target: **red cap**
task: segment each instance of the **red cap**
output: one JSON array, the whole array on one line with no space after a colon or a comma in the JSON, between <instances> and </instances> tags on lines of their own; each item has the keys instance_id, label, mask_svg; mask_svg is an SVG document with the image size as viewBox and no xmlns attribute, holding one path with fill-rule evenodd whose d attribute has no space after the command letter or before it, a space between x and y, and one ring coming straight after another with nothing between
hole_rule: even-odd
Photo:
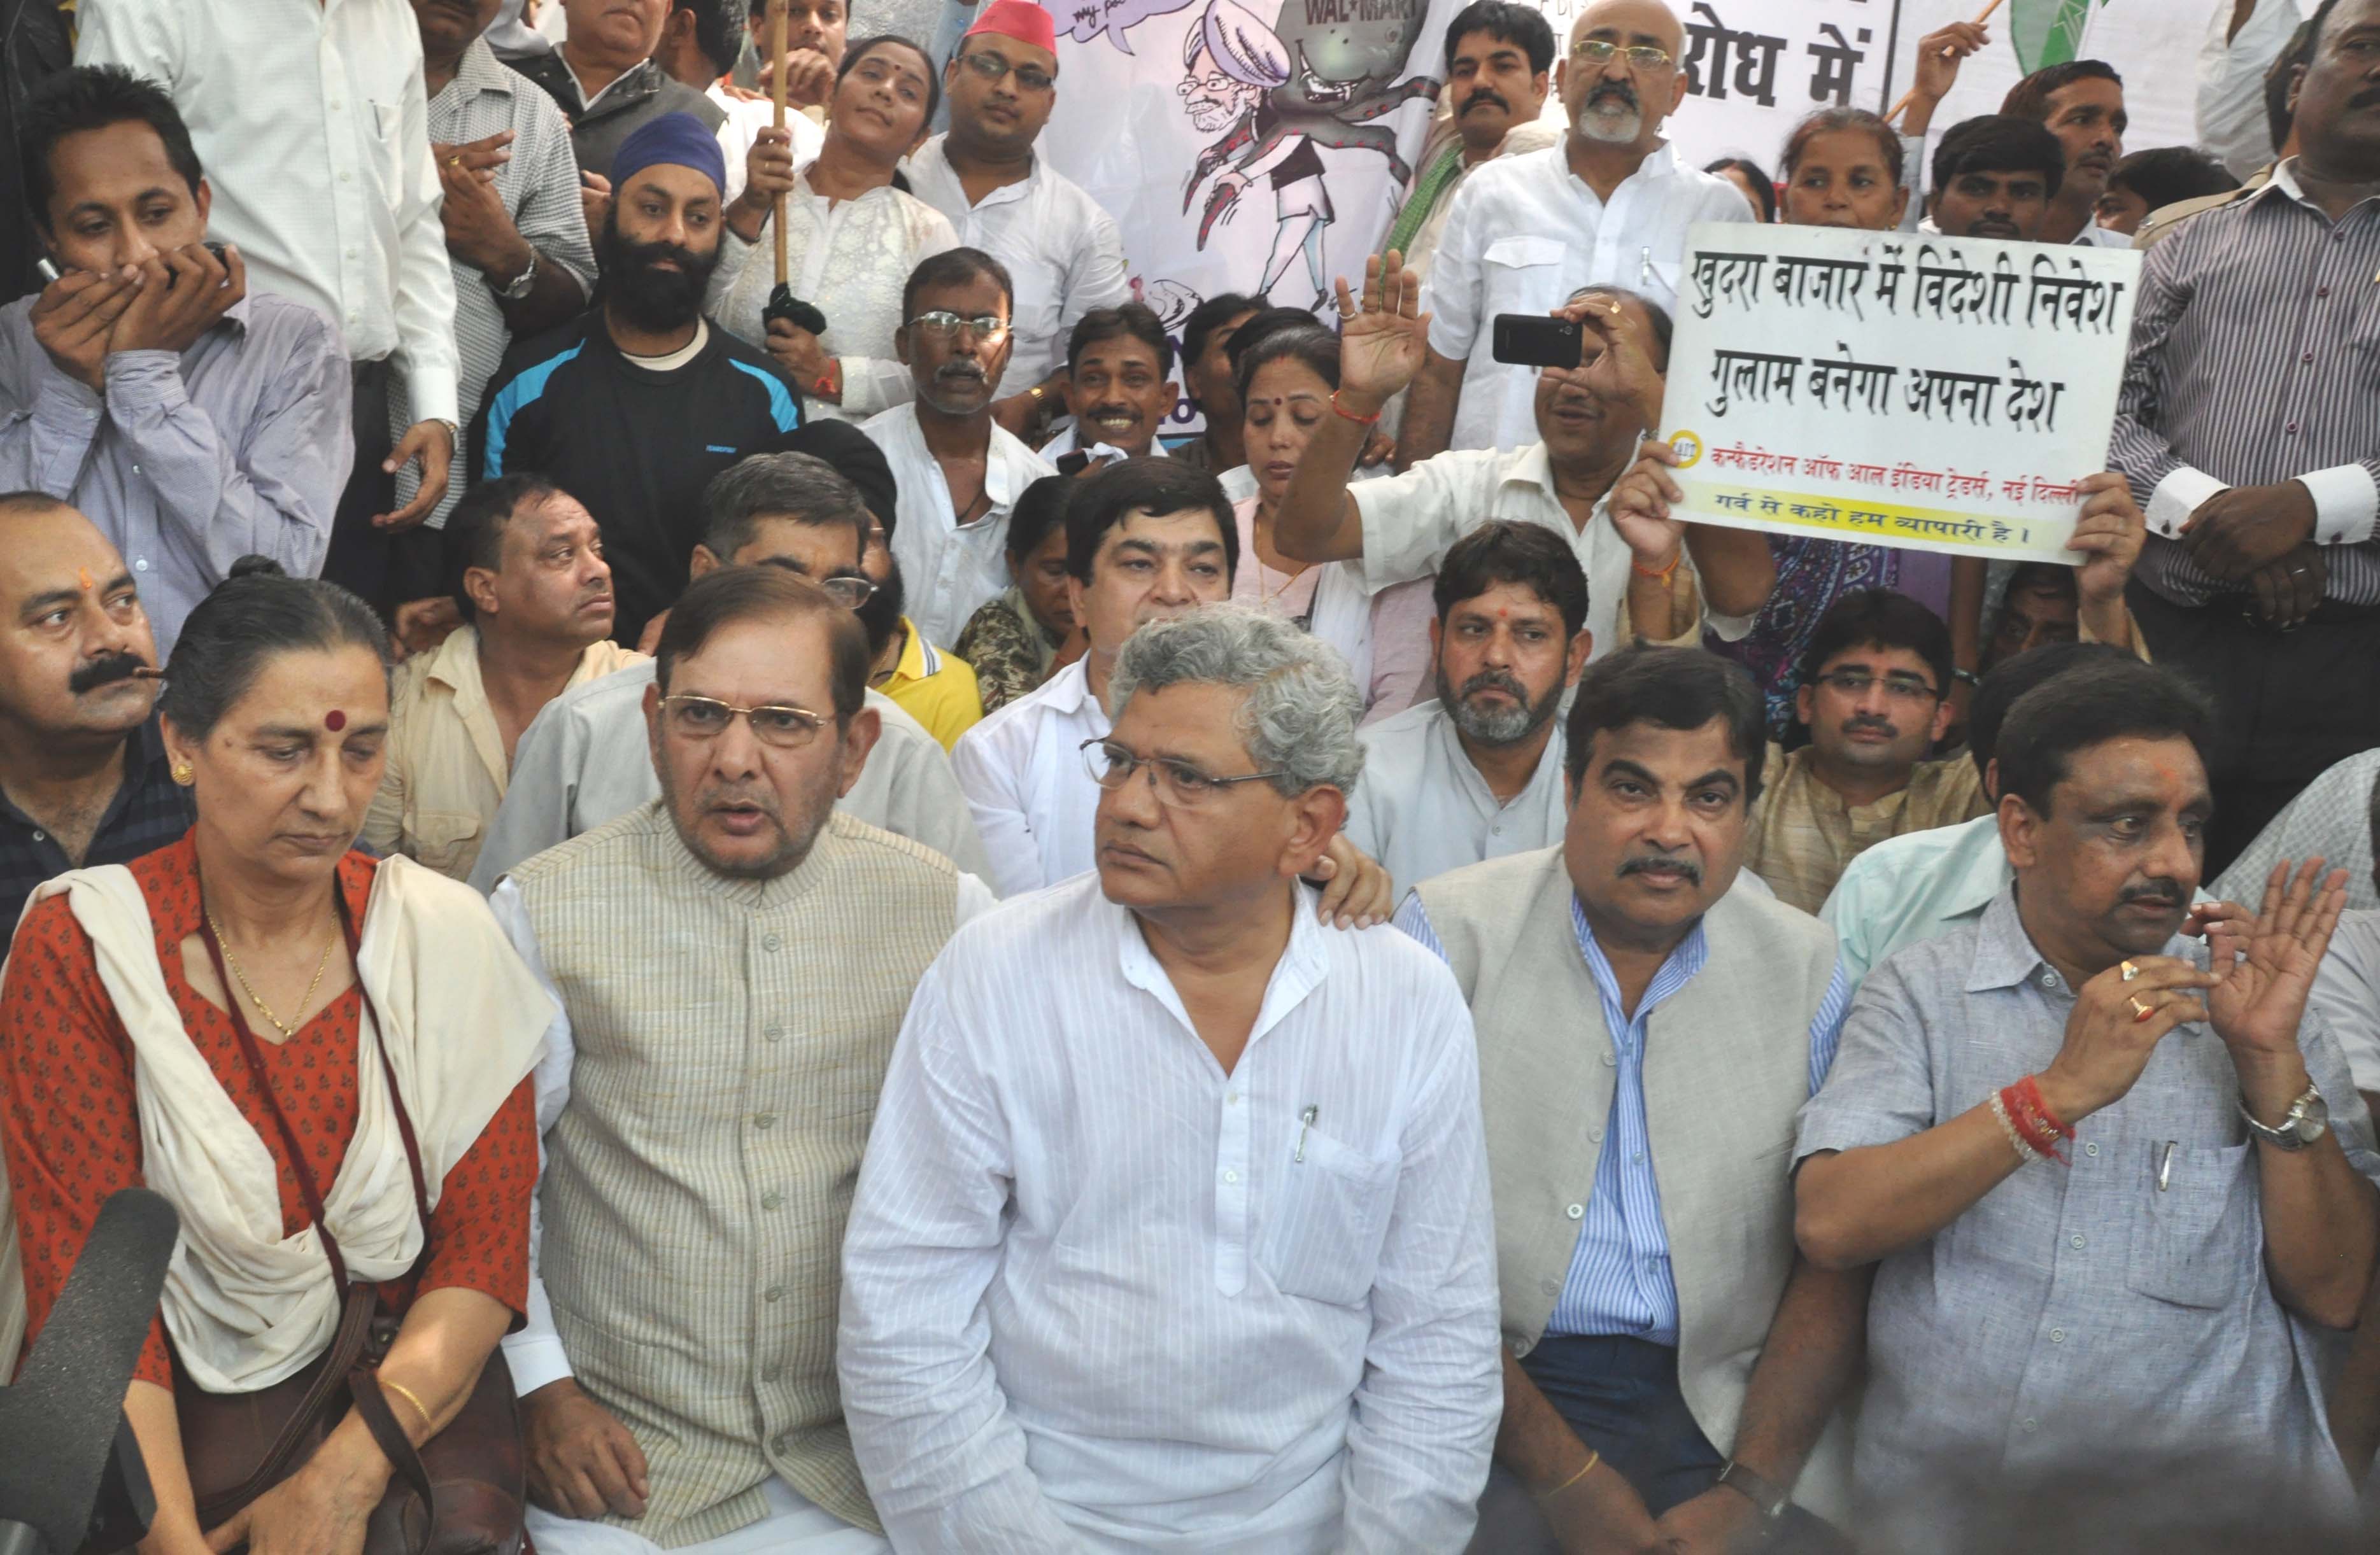
<instances>
[{"instance_id":1,"label":"red cap","mask_svg":"<svg viewBox=\"0 0 2380 1555\"><path fill-rule=\"evenodd\" d=\"M966 35L995 33L1008 36L1055 54L1055 30L1050 13L1033 0L990 0Z\"/></svg>"}]
</instances>

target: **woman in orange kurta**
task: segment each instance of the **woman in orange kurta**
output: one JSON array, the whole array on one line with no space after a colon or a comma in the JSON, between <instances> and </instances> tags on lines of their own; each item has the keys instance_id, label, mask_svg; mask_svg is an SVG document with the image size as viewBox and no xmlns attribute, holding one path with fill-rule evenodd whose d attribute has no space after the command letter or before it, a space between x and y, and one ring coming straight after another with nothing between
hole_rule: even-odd
<instances>
[{"instance_id":1,"label":"woman in orange kurta","mask_svg":"<svg viewBox=\"0 0 2380 1555\"><path fill-rule=\"evenodd\" d=\"M152 926L158 970L190 1045L273 1158L285 1237L311 1223L284 1139L227 1014L235 1000L257 1043L263 1076L326 1199L358 1132L364 996L337 904L362 928L380 865L348 850L379 780L388 713L384 637L361 602L325 584L238 572L185 625L159 705L176 780L194 787L199 820L188 836L129 866ZM0 1137L19 1228L29 1338L43 1324L107 1195L146 1178L133 1043L68 895L40 899L18 928L0 996ZM480 1087L493 1115L442 1176L428 1225L419 1290L401 1276L379 1286L384 1308L404 1322L379 1375L393 1415L418 1446L450 1421L527 1299L528 1214L538 1165L533 1105L524 1067ZM225 1525L259 1555L354 1555L392 1465L352 1412L305 1465ZM210 1548L197 1520L173 1399L173 1359L164 1321L153 1324L126 1402L159 1504L144 1551L197 1555ZM219 979L203 934L212 923L232 978ZM459 1029L420 1040L476 1040Z\"/></svg>"}]
</instances>

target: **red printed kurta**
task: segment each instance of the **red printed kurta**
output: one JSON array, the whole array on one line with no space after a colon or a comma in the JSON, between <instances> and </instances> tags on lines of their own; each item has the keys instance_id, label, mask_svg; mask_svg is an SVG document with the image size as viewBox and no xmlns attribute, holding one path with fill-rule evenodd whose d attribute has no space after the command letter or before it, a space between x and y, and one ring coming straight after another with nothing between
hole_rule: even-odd
<instances>
[{"instance_id":1,"label":"red printed kurta","mask_svg":"<svg viewBox=\"0 0 2380 1555\"><path fill-rule=\"evenodd\" d=\"M40 1331L107 1196L143 1180L130 1041L103 985L89 940L63 894L40 903L18 927L0 995L0 1134L20 1238L30 1338ZM423 1291L454 1286L480 1291L522 1313L527 1298L528 1211L539 1165L531 1085L524 1079L448 1175L431 1217ZM191 1042L269 1151L278 1171L285 1236L310 1223L282 1136L255 1084L227 1013L195 993L183 972L180 941L200 930L201 915L195 848L189 837L128 864L150 908L163 974ZM259 1040L264 1071L320 1187L328 1194L357 1124L360 992L352 985L283 1045ZM360 924L377 864L352 851L339 863L338 885ZM169 1344L161 1320L153 1321L135 1377L170 1388ZM383 1306L402 1309L405 1281L381 1285Z\"/></svg>"}]
</instances>

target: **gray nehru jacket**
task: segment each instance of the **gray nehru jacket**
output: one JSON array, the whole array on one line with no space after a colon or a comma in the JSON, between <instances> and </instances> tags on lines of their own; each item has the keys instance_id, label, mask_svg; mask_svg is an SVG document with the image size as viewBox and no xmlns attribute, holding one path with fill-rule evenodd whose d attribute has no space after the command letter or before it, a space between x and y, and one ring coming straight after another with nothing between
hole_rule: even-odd
<instances>
[{"instance_id":1,"label":"gray nehru jacket","mask_svg":"<svg viewBox=\"0 0 2380 1555\"><path fill-rule=\"evenodd\" d=\"M484 894L519 862L660 796L651 763L642 701L656 674L653 661L646 660L565 692L544 707L518 741L504 801L491 826L469 882ZM967 874L990 877L979 839L942 747L916 720L888 698L870 689L866 704L879 713L882 732L857 782L837 805L839 811L941 851Z\"/></svg>"},{"instance_id":2,"label":"gray nehru jacket","mask_svg":"<svg viewBox=\"0 0 2380 1555\"><path fill-rule=\"evenodd\" d=\"M1883 1259L1869 1307L1868 1378L1854 1452L1854 1489L1870 1510L1939 1516L1926 1491L1945 1476L2054 1475L2137 1455L2221 1464L2265 1481L2300 1475L2308 1510L2336 1510L2352 1495L2325 1417L2314 1330L2281 1308L2265 1272L2257 1152L2237 1112L2239 1087L2228 1049L2208 1026L2192 1024L2165 1038L2128 1095L2082 1121L2066 1166L2042 1162L2021 1168L1935 1236ZM1975 920L1897 952L1871 975L1855 999L1828 1081L1803 1111L1795 1158L1898 1141L1949 1120L2057 1056L2076 996L2030 942L2008 888ZM2318 1016L2309 1013L2299 1034L2306 1063L2356 1171L2380 1177L2372 1126L2338 1046ZM2177 936L2160 953L2207 964L2203 944Z\"/></svg>"}]
</instances>

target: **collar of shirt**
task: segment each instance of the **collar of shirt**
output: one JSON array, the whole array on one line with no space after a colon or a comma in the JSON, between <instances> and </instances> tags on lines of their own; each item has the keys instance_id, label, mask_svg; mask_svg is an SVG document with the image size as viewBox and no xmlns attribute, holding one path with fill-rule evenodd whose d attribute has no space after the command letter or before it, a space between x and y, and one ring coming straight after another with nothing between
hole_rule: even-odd
<instances>
[{"instance_id":1,"label":"collar of shirt","mask_svg":"<svg viewBox=\"0 0 2380 1555\"><path fill-rule=\"evenodd\" d=\"M1492 816L1527 799L1549 777L1559 773L1564 748L1562 727L1564 715L1557 714L1541 755L1524 789L1509 801L1498 800L1462 743L1460 732L1447 706L1434 700L1415 705L1429 710L1429 737L1440 744L1441 754L1458 782L1485 815Z\"/></svg>"},{"instance_id":2,"label":"collar of shirt","mask_svg":"<svg viewBox=\"0 0 2380 1555\"><path fill-rule=\"evenodd\" d=\"M500 62L484 36L477 40L462 54L455 75L439 92L428 100L432 112L442 103L450 102L457 104L476 95L492 94L510 97L524 78Z\"/></svg>"},{"instance_id":3,"label":"collar of shirt","mask_svg":"<svg viewBox=\"0 0 2380 1555\"><path fill-rule=\"evenodd\" d=\"M2064 988L2065 979L2047 964L2022 924L2016 902L2016 884L2012 881L1993 898L1979 923L1976 946L1964 988L1968 994L2007 989L2032 980L2046 990L2072 995L2074 990ZM2176 934L2155 953L2204 965L2204 949L2199 943Z\"/></svg>"},{"instance_id":4,"label":"collar of shirt","mask_svg":"<svg viewBox=\"0 0 2380 1555\"><path fill-rule=\"evenodd\" d=\"M995 187L969 205L958 171L950 163L946 152L947 131L929 139L908 162L913 180L945 185L955 207L979 211L995 206L1026 201L1044 183L1044 165L1037 152L1032 158L1027 175L1022 179ZM919 197L934 204L941 203L921 191Z\"/></svg>"},{"instance_id":5,"label":"collar of shirt","mask_svg":"<svg viewBox=\"0 0 2380 1555\"><path fill-rule=\"evenodd\" d=\"M123 778L94 832L94 841L103 835L145 778L166 768L167 759L157 716L153 715L128 738L128 760L122 765ZM30 832L38 826L0 790L0 821ZM4 927L13 932L13 921Z\"/></svg>"},{"instance_id":6,"label":"collar of shirt","mask_svg":"<svg viewBox=\"0 0 2380 1555\"><path fill-rule=\"evenodd\" d=\"M2265 201L2277 190L2280 196L2316 213L2327 223L2332 220L2327 211L2307 196L2295 175L2301 158L2292 155L2276 163L2266 183L2239 201L2245 206L2252 206ZM2370 196L2350 210L2350 215L2373 206L2380 196Z\"/></svg>"},{"instance_id":7,"label":"collar of shirt","mask_svg":"<svg viewBox=\"0 0 2380 1555\"><path fill-rule=\"evenodd\" d=\"M501 731L484 689L475 627L467 625L450 633L433 655L425 671L425 679L450 693L453 714L462 721L482 763L500 789L505 786L509 769L503 754ZM565 693L614 669L629 656L609 641L600 641L585 648L564 688Z\"/></svg>"},{"instance_id":8,"label":"collar of shirt","mask_svg":"<svg viewBox=\"0 0 2380 1555\"><path fill-rule=\"evenodd\" d=\"M1269 975L1265 995L1245 1045L1250 1049L1302 1003L1320 983L1328 969L1328 957L1320 936L1330 932L1319 924L1314 893L1302 884L1294 886L1290 938ZM1110 902L1103 909L1113 923L1119 969L1125 982L1155 997L1192 1033L1196 1030L1169 976L1148 944L1136 913Z\"/></svg>"},{"instance_id":9,"label":"collar of shirt","mask_svg":"<svg viewBox=\"0 0 2380 1555\"><path fill-rule=\"evenodd\" d=\"M1098 704L1087 688L1087 657L1075 661L1055 674L1033 696L1055 712L1069 716L1076 714L1087 705L1097 707Z\"/></svg>"},{"instance_id":10,"label":"collar of shirt","mask_svg":"<svg viewBox=\"0 0 2380 1555\"><path fill-rule=\"evenodd\" d=\"M1583 956L1610 1018L1608 1021L1615 1042L1624 1040L1626 1033L1643 1031L1647 1018L1658 1006L1681 989L1706 965L1708 951L1704 922L1698 918L1649 982L1633 1014L1626 1014L1617 977L1595 936L1581 903L1573 893L1570 903L1574 933Z\"/></svg>"},{"instance_id":11,"label":"collar of shirt","mask_svg":"<svg viewBox=\"0 0 2380 1555\"><path fill-rule=\"evenodd\" d=\"M1615 199L1621 188L1639 181L1658 182L1681 176L1690 169L1673 142L1664 140L1643 158L1638 166L1614 191ZM1566 139L1550 148L1553 163L1568 185L1599 207L1607 203L1569 164Z\"/></svg>"},{"instance_id":12,"label":"collar of shirt","mask_svg":"<svg viewBox=\"0 0 2380 1555\"><path fill-rule=\"evenodd\" d=\"M964 525L956 525L952 495L935 457L924 438L915 402L889 409L877 420L886 430L882 444L903 492L904 523L907 522L909 472L932 472L943 496L936 515L946 530L955 528L972 531L995 519L1003 519L1016 499L1032 481L1053 472L1033 449L989 416L984 490L993 505L987 514ZM919 492L932 489L921 483Z\"/></svg>"},{"instance_id":13,"label":"collar of shirt","mask_svg":"<svg viewBox=\"0 0 2380 1555\"><path fill-rule=\"evenodd\" d=\"M559 66L557 74L569 82L573 93L578 100L579 113L590 113L609 100L615 107L624 106L659 90L662 78L661 66L651 58L642 61L618 76L589 98L565 54L558 48L552 56Z\"/></svg>"},{"instance_id":14,"label":"collar of shirt","mask_svg":"<svg viewBox=\"0 0 2380 1555\"><path fill-rule=\"evenodd\" d=\"M941 673L943 668L942 655L929 643L909 617L904 616L899 622L905 633L905 645L889 679L892 682L917 682Z\"/></svg>"}]
</instances>

